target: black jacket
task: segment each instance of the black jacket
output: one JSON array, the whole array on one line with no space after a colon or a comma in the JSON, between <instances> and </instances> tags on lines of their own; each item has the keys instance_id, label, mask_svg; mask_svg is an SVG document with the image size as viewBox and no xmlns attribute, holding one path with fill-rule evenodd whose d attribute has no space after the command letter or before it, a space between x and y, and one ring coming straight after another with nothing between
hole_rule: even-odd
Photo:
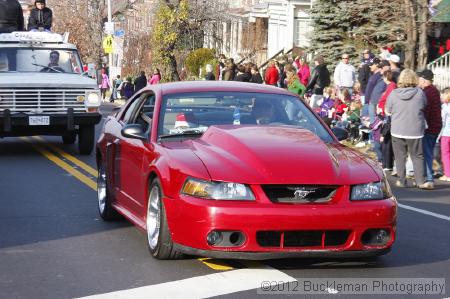
<instances>
[{"instance_id":1,"label":"black jacket","mask_svg":"<svg viewBox=\"0 0 450 299\"><path fill-rule=\"evenodd\" d=\"M263 81L262 77L260 73L255 73L257 74L253 74L249 82L252 83L262 84L263 82Z\"/></svg>"},{"instance_id":2,"label":"black jacket","mask_svg":"<svg viewBox=\"0 0 450 299\"><path fill-rule=\"evenodd\" d=\"M361 86L361 90L364 91L365 91L366 87L367 87L368 81L371 75L370 66L369 68L368 64L365 63L359 68L358 73L358 80Z\"/></svg>"},{"instance_id":3,"label":"black jacket","mask_svg":"<svg viewBox=\"0 0 450 299\"><path fill-rule=\"evenodd\" d=\"M50 30L52 26L52 10L46 7L44 9L40 10L36 8L32 9L30 14L28 26L28 30L37 29L41 28L42 27L46 30Z\"/></svg>"},{"instance_id":4,"label":"black jacket","mask_svg":"<svg viewBox=\"0 0 450 299\"><path fill-rule=\"evenodd\" d=\"M322 95L323 93L323 89L328 86L330 85L330 75L326 65L324 64L319 64L321 65L316 66L313 72L309 82L306 88L307 91L312 91L313 94L318 95Z\"/></svg>"},{"instance_id":5,"label":"black jacket","mask_svg":"<svg viewBox=\"0 0 450 299\"><path fill-rule=\"evenodd\" d=\"M205 80L211 81L216 80L215 77L215 76L212 72L208 72L205 77Z\"/></svg>"},{"instance_id":6,"label":"black jacket","mask_svg":"<svg viewBox=\"0 0 450 299\"><path fill-rule=\"evenodd\" d=\"M17 0L0 0L0 33L9 33L15 31L24 31L24 21L22 8L20 4Z\"/></svg>"},{"instance_id":7,"label":"black jacket","mask_svg":"<svg viewBox=\"0 0 450 299\"><path fill-rule=\"evenodd\" d=\"M145 75L141 75L140 77L136 78L134 82L135 88L135 92L136 92L147 86L147 79Z\"/></svg>"}]
</instances>

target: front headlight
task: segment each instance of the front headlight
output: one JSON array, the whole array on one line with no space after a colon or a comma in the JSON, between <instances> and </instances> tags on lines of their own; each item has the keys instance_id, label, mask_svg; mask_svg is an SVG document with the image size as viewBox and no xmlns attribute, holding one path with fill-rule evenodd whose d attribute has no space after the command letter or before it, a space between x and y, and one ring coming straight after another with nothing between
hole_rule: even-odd
<instances>
[{"instance_id":1,"label":"front headlight","mask_svg":"<svg viewBox=\"0 0 450 299\"><path fill-rule=\"evenodd\" d=\"M86 107L88 108L93 107L99 107L101 103L100 102L100 98L98 93L96 93L90 92L92 93L88 93L86 98L84 102Z\"/></svg>"},{"instance_id":2,"label":"front headlight","mask_svg":"<svg viewBox=\"0 0 450 299\"><path fill-rule=\"evenodd\" d=\"M392 197L391 190L389 184L385 179L383 181L366 184L352 186L350 200L380 200Z\"/></svg>"},{"instance_id":3,"label":"front headlight","mask_svg":"<svg viewBox=\"0 0 450 299\"><path fill-rule=\"evenodd\" d=\"M186 180L186 181L180 193L191 196L208 199L221 200L242 200L251 201L255 200L253 193L249 187L243 184L234 183L216 182L207 181L196 179L190 178Z\"/></svg>"}]
</instances>

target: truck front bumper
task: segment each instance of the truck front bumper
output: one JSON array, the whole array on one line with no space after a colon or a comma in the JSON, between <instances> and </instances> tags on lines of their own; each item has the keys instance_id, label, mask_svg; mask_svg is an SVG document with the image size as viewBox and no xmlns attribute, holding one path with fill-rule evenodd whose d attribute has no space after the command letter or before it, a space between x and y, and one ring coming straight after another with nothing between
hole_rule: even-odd
<instances>
[{"instance_id":1,"label":"truck front bumper","mask_svg":"<svg viewBox=\"0 0 450 299\"><path fill-rule=\"evenodd\" d=\"M96 112L92 113L82 112L75 112L70 108L64 113L53 113L29 114L18 112L11 112L7 109L1 112L0 113L0 137L13 137L22 136L45 135L63 135L68 133L66 132L76 132L79 126L88 125L95 125L99 123L102 117L100 113ZM48 116L50 121L48 125L30 125L29 118L31 116Z\"/></svg>"}]
</instances>

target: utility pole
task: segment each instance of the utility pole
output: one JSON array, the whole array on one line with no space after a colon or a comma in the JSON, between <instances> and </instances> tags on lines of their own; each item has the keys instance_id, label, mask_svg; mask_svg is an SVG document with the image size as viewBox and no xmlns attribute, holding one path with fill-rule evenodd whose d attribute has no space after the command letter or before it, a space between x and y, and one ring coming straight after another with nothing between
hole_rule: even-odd
<instances>
[{"instance_id":1,"label":"utility pole","mask_svg":"<svg viewBox=\"0 0 450 299\"><path fill-rule=\"evenodd\" d=\"M108 21L111 25L112 21L112 15L111 0L107 0L108 19ZM112 66L113 55L114 54L110 53L108 55L108 65L110 77L110 81L112 79L111 76L111 72L113 65Z\"/></svg>"}]
</instances>

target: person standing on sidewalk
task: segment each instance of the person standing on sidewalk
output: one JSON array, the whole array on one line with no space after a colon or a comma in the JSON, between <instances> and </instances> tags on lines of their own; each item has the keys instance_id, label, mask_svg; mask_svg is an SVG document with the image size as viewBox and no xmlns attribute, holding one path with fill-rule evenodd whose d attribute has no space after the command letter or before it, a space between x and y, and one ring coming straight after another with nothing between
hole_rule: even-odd
<instances>
[{"instance_id":1,"label":"person standing on sidewalk","mask_svg":"<svg viewBox=\"0 0 450 299\"><path fill-rule=\"evenodd\" d=\"M423 146L422 141L424 134L426 125L424 112L426 105L426 97L424 92L417 86L418 82L417 76L413 70L406 69L399 75L398 88L392 91L388 97L385 109L386 114L391 116L391 132L393 149L396 162L397 172L399 177L396 183L396 187L406 187L406 160L409 152L413 163L415 178L417 186L422 189L431 189L430 184L425 182L425 176Z\"/></svg>"},{"instance_id":2,"label":"person standing on sidewalk","mask_svg":"<svg viewBox=\"0 0 450 299\"><path fill-rule=\"evenodd\" d=\"M427 99L427 104L425 108L425 118L427 126L423 140L423 148L425 160L426 172L426 182L430 184L430 188L434 188L433 181L433 173L434 147L435 147L437 138L442 128L441 107L440 94L437 88L432 84L434 75L431 70L426 69L419 73L419 87L423 89Z\"/></svg>"},{"instance_id":3,"label":"person standing on sidewalk","mask_svg":"<svg viewBox=\"0 0 450 299\"><path fill-rule=\"evenodd\" d=\"M101 82L100 87L101 93L101 97L103 101L106 99L106 94L108 90L109 92L110 86L110 84L108 74L107 76L106 71L103 67L101 70Z\"/></svg>"},{"instance_id":4,"label":"person standing on sidewalk","mask_svg":"<svg viewBox=\"0 0 450 299\"><path fill-rule=\"evenodd\" d=\"M10 33L14 31L24 31L24 20L22 8L20 4L17 0L0 0L0 33Z\"/></svg>"},{"instance_id":5,"label":"person standing on sidewalk","mask_svg":"<svg viewBox=\"0 0 450 299\"><path fill-rule=\"evenodd\" d=\"M364 104L367 108L368 114L370 119L370 123L373 123L375 121L376 111L376 105L371 104L371 95L373 91L374 88L379 81L382 80L382 69L380 66L381 61L377 58L373 58L368 64L371 72L372 74L369 79L366 88L364 92L365 96L365 102Z\"/></svg>"},{"instance_id":6,"label":"person standing on sidewalk","mask_svg":"<svg viewBox=\"0 0 450 299\"><path fill-rule=\"evenodd\" d=\"M450 88L448 88L443 91L442 98L442 117L443 127L441 133L440 141L441 147L441 157L444 175L438 179L444 181L450 182Z\"/></svg>"},{"instance_id":7,"label":"person standing on sidewalk","mask_svg":"<svg viewBox=\"0 0 450 299\"><path fill-rule=\"evenodd\" d=\"M355 75L356 71L353 65L350 64L349 61L350 58L348 54L343 54L342 56L342 60L337 66L334 73L334 82L335 86L339 88L339 90L344 89L344 88L348 90L350 94L351 96L353 92L353 87L355 83L356 76Z\"/></svg>"},{"instance_id":8,"label":"person standing on sidewalk","mask_svg":"<svg viewBox=\"0 0 450 299\"><path fill-rule=\"evenodd\" d=\"M306 88L306 92L312 92L312 95L309 104L312 109L315 109L321 106L323 96L323 92L324 88L330 85L330 74L326 65L324 59L322 55L317 55L314 60L315 67L313 71L309 82Z\"/></svg>"}]
</instances>

